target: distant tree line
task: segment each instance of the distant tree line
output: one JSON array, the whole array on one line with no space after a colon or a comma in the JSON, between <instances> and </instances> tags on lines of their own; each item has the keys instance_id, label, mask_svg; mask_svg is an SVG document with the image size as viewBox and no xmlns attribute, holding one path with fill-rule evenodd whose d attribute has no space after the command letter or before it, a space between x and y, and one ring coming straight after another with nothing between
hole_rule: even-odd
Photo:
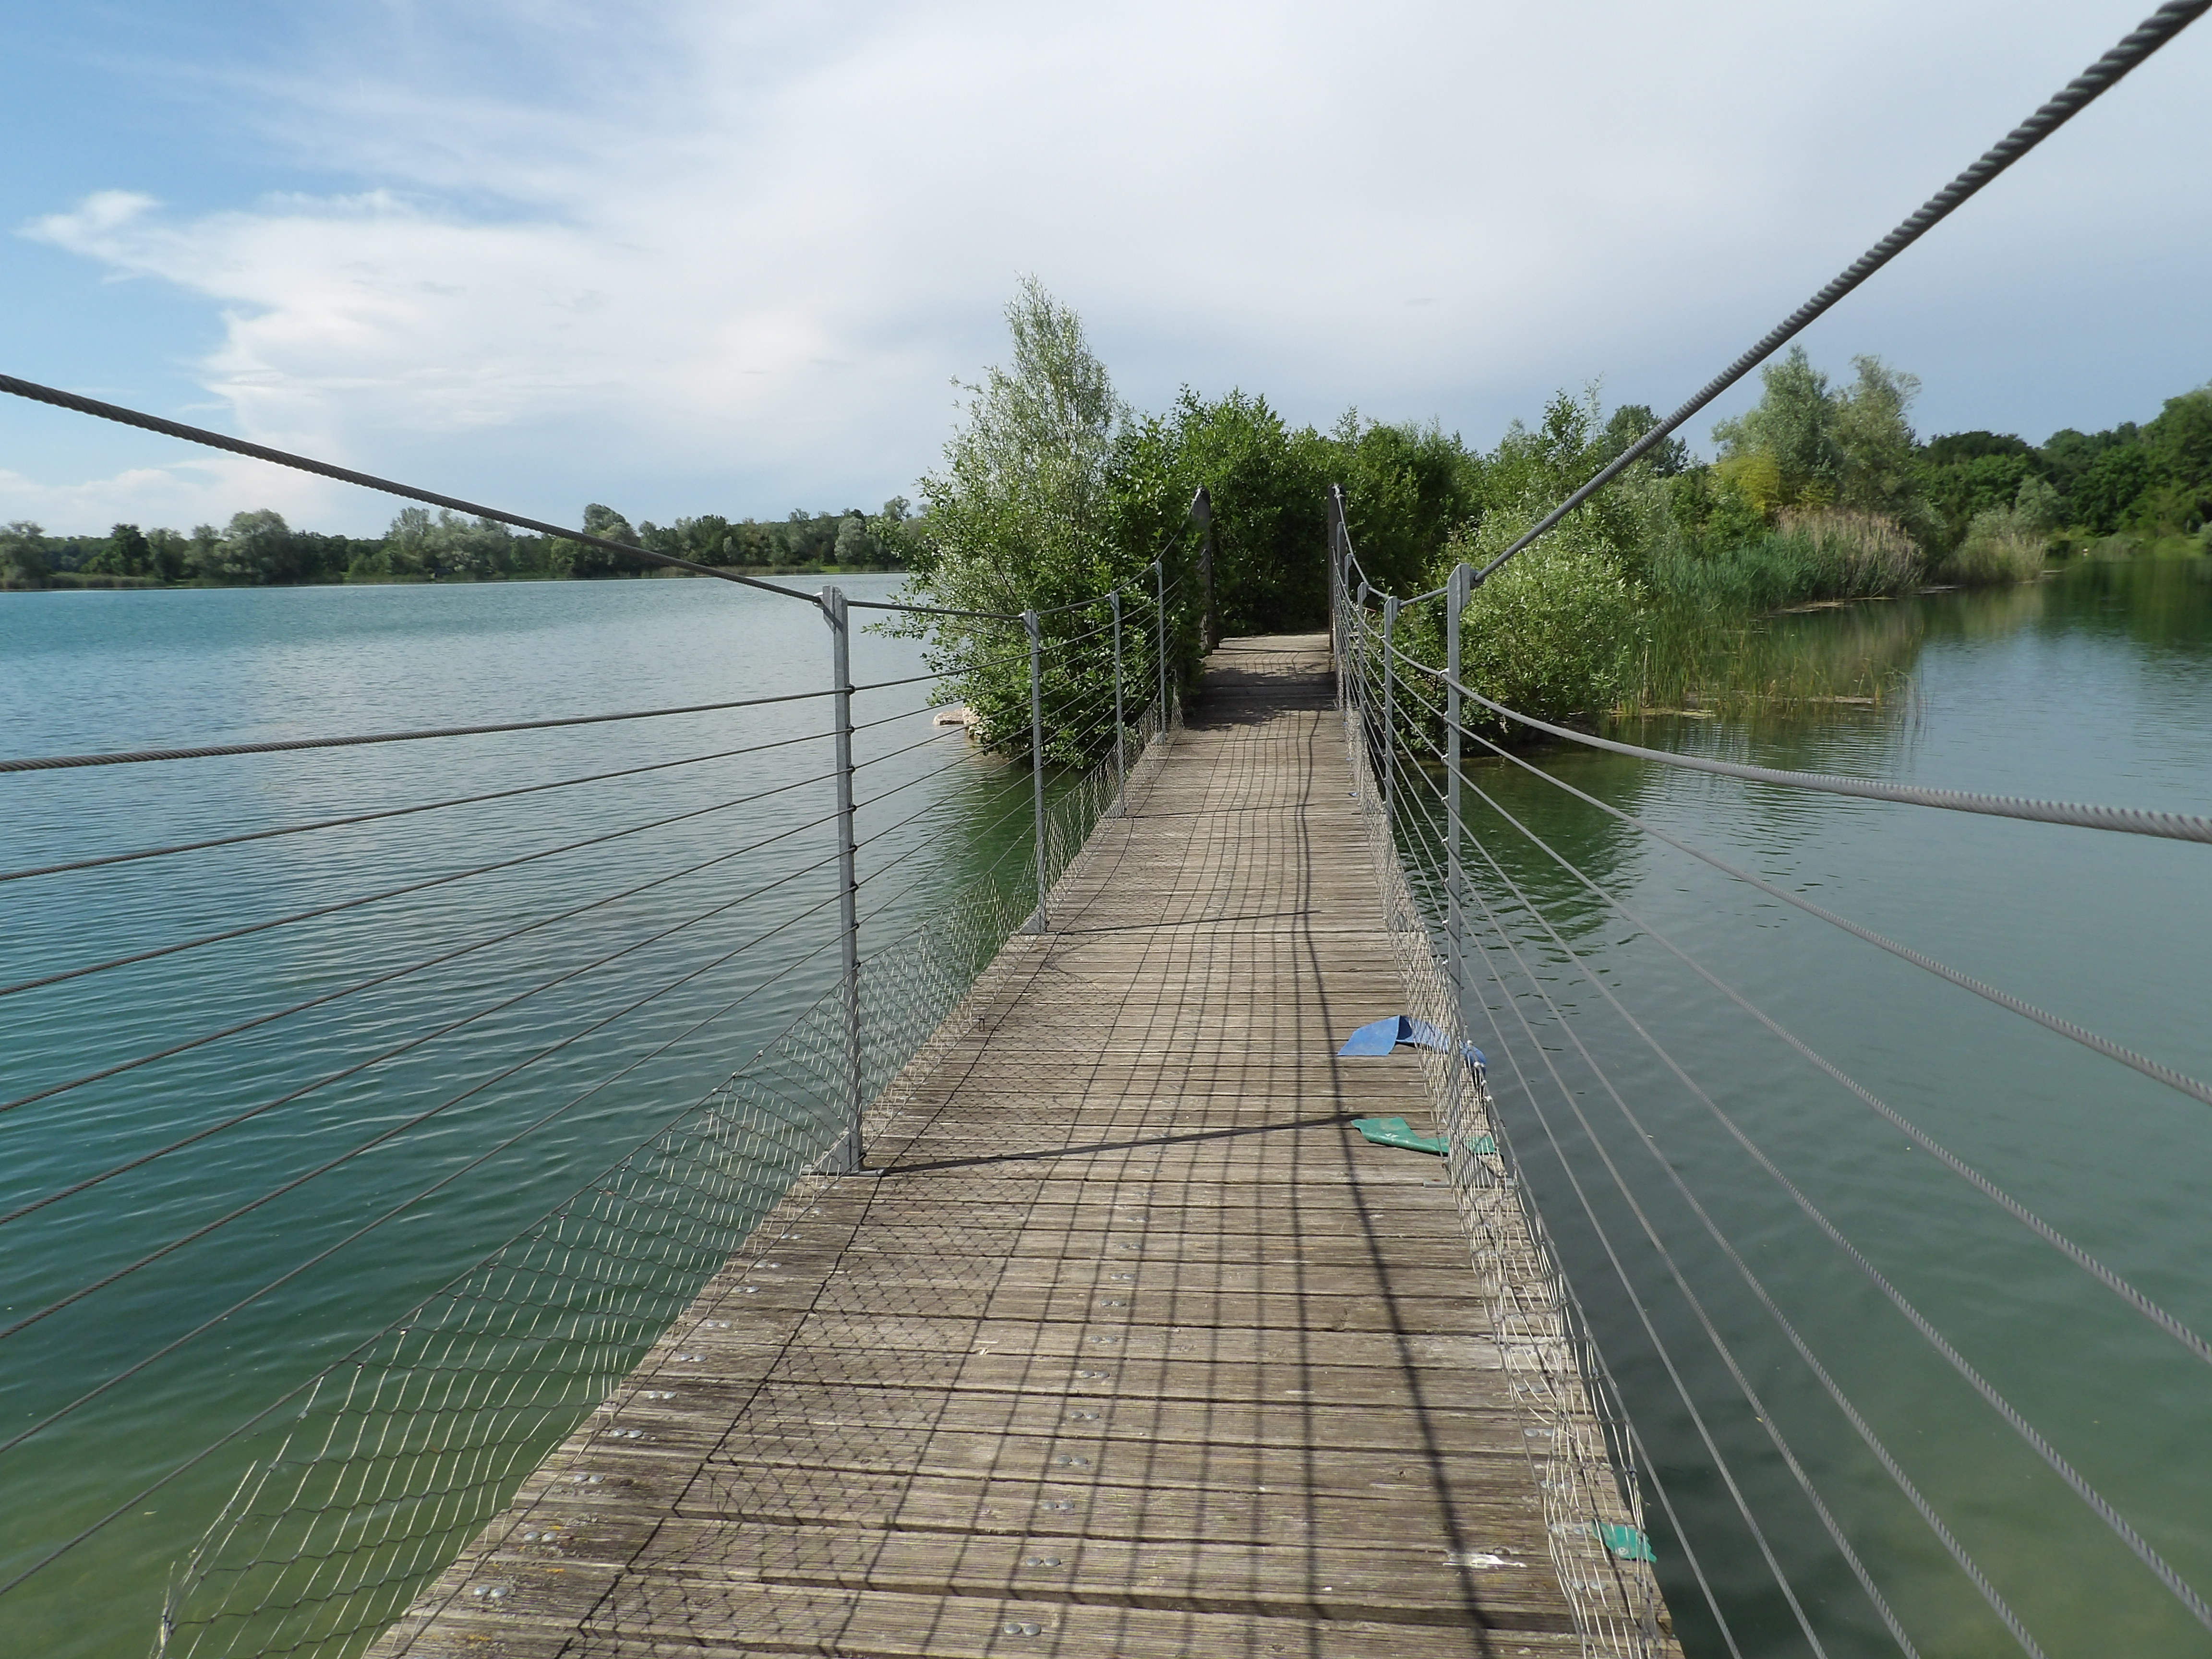
<instances>
[{"instance_id":1,"label":"distant tree line","mask_svg":"<svg viewBox=\"0 0 2212 1659\"><path fill-rule=\"evenodd\" d=\"M188 534L117 523L106 537L50 537L35 523L20 520L0 526L0 585L18 589L46 586L266 586L318 583L623 577L651 574L659 568L586 543L518 533L495 521L413 507L401 510L382 538L362 538L295 529L274 509L238 513L222 528L203 524ZM803 569L899 568L906 543L907 501L896 497L874 516L853 507L841 514L793 512L782 520L681 518L665 528L646 520L634 527L623 515L599 503L586 507L581 527L587 533L715 566Z\"/></svg>"}]
</instances>

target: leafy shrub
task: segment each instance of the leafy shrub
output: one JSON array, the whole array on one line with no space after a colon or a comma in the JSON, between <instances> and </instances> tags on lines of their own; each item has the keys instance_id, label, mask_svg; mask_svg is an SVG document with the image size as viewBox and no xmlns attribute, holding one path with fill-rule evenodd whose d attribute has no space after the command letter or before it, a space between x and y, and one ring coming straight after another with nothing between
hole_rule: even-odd
<instances>
[{"instance_id":1,"label":"leafy shrub","mask_svg":"<svg viewBox=\"0 0 2212 1659\"><path fill-rule=\"evenodd\" d=\"M1620 704L1630 684L1647 629L1643 595L1602 541L1577 524L1579 515L1524 551L1478 588L1462 617L1462 646L1464 682L1469 688L1520 712L1555 721L1596 715ZM1456 556L1480 565L1530 522L1525 516L1494 514L1475 538L1455 538ZM1522 729L1493 720L1520 736Z\"/></svg>"}]
</instances>

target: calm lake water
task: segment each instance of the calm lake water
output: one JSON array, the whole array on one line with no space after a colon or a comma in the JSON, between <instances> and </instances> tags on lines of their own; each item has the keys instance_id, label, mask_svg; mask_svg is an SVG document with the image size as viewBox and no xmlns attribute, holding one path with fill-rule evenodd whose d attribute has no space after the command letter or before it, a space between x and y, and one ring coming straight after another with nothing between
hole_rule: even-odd
<instances>
[{"instance_id":1,"label":"calm lake water","mask_svg":"<svg viewBox=\"0 0 2212 1659\"><path fill-rule=\"evenodd\" d=\"M0 997L0 1099L11 1100L337 991L321 1006L0 1114L0 1214L300 1090L299 1098L0 1227L0 1325L9 1324L295 1180L299 1186L0 1342L0 1440L131 1367L144 1370L0 1458L0 1583L408 1307L711 1088L831 982L825 703L421 743L0 777L0 872L743 749L750 752L589 785L0 886L0 985L15 983L556 848L546 856L258 933ZM1670 1257L1925 1654L2015 1650L1803 1368L1668 1177L1677 1173L2051 1655L2202 1652L2205 1633L1824 1238L1593 986L1601 980L1671 1058L2186 1577L2212 1584L2212 1372L1814 1070L1478 804L1472 815L1504 871L1485 884L1541 995L1502 946L1492 957L1521 994L1473 1013L1516 1143L1677 1513L1746 1655L1808 1651L1637 1312L1640 1303L1831 1654L1893 1651L1668 1272ZM811 608L705 581L0 596L0 751L50 754L536 718L811 691L826 684L828 635ZM2212 1329L2207 1213L2212 1112L1649 842L1521 772L1486 765L1481 788L1771 1017L2200 1331ZM1785 720L1650 720L1641 740L1775 764L2064 799L2212 812L2212 574L2203 562L2081 566L2028 589L1935 596L1784 620L1815 651L1844 643L1905 677L1900 696ZM1548 753L1547 771L1907 943L2198 1077L2212 1076L2212 848L1766 790L1597 755ZM1026 830L1026 780L933 732L913 685L863 695L863 874L876 943ZM165 1580L240 1473L218 1455L0 1603L0 1651L137 1656L149 1649ZM193 1328L568 1100L575 1104L451 1187L164 1357ZM1692 1652L1723 1653L1675 1531L1650 1499L1662 1574ZM919 672L915 643L863 635L854 667L863 683ZM1589 969L1518 908L1510 876Z\"/></svg>"},{"instance_id":2,"label":"calm lake water","mask_svg":"<svg viewBox=\"0 0 2212 1659\"><path fill-rule=\"evenodd\" d=\"M1871 1285L1717 1121L1723 1111L2186 1580L2212 1591L2212 1370L1694 975L1652 937L1662 933L1817 1051L2191 1326L2212 1333L2212 1110L1729 878L1497 762L1477 769L1480 788L1637 912L1628 923L1484 805L1469 811L1502 870L1484 881L1519 950L1491 956L1516 994L1471 1013L1519 1152L1663 1483L1746 1654L1810 1651L1644 1322L1647 1316L1829 1653L1896 1652L1677 1285L1671 1261L1925 1654L2019 1650L1802 1363L1669 1176L1678 1176L2049 1654L2201 1654L2207 1632ZM1907 677L1899 697L1782 721L1653 719L1620 736L1759 764L2060 799L2212 813L2212 564L2193 561L2082 564L2019 590L1936 595L1778 620L1813 653L1863 652ZM1540 757L1545 771L1840 914L2199 1079L2212 1079L2212 848L1777 790L1580 750ZM1666 1513L1647 1492L1669 1600L1694 1653L1724 1653ZM1507 877L1557 928L1556 939L1517 906Z\"/></svg>"},{"instance_id":3,"label":"calm lake water","mask_svg":"<svg viewBox=\"0 0 2212 1659\"><path fill-rule=\"evenodd\" d=\"M112 1377L124 1379L0 1457L0 1583L397 1317L711 1091L832 985L837 965L829 702L821 698L763 708L430 741L0 776L0 872L622 770L623 777L148 860L0 882L0 985L12 987L202 939L200 945L0 995L0 1214L120 1170L0 1226L0 1328L100 1285L0 1341L0 1440L11 1439ZM121 750L538 719L818 692L830 683L830 635L814 606L711 581L708 580L0 595L0 726L9 756ZM904 684L855 696L864 951L890 942L948 889L1027 842L1030 774L986 758L928 717L928 684ZM0 1652L139 1656L151 1644L165 1582L241 1474L234 1447L164 1489L0 1603ZM860 633L853 672L863 685L921 673L919 642ZM848 580L854 598L887 598L894 578ZM447 1177L451 1183L348 1243L349 1237ZM287 1282L281 1276L336 1244L330 1259ZM213 937L319 910L270 930Z\"/></svg>"}]
</instances>

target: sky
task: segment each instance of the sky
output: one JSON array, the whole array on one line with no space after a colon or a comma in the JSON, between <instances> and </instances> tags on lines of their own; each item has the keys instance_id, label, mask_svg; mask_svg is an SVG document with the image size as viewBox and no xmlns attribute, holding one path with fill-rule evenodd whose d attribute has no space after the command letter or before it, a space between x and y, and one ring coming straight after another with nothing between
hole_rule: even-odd
<instances>
[{"instance_id":1,"label":"sky","mask_svg":"<svg viewBox=\"0 0 2212 1659\"><path fill-rule=\"evenodd\" d=\"M1026 272L1078 311L1126 399L1159 410L1182 388L1261 393L1294 422L1436 419L1482 448L1563 387L1669 410L2138 21L2150 0L1859 0L1849 4L1373 0L1358 8L1213 0L1080 4L400 0L0 0L9 58L0 148L0 370L557 522L602 501L635 520L867 507L916 490L959 417L957 387L1006 355L1003 307ZM1840 378L1863 351L1920 377L1917 429L2049 432L2150 418L2165 398L2212 379L2211 21L2186 33L1802 337L1816 362ZM270 506L304 528L376 534L398 501L31 404L0 398L0 516L91 535L119 520L182 527ZM1751 383L1692 424L1693 447L1757 395Z\"/></svg>"}]
</instances>

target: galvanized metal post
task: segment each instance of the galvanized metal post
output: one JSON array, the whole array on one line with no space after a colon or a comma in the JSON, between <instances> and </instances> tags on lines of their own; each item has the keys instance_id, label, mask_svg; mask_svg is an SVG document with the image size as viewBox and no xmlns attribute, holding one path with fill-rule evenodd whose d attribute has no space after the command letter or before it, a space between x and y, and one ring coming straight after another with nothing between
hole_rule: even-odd
<instances>
[{"instance_id":1,"label":"galvanized metal post","mask_svg":"<svg viewBox=\"0 0 2212 1659\"><path fill-rule=\"evenodd\" d=\"M1462 562L1455 566L1447 584L1446 672L1448 833L1449 838L1447 864L1447 936L1448 967L1454 1000L1454 1015L1463 1028L1465 1023L1464 924L1462 851L1462 614L1470 598L1472 567Z\"/></svg>"},{"instance_id":2,"label":"galvanized metal post","mask_svg":"<svg viewBox=\"0 0 2212 1659\"><path fill-rule=\"evenodd\" d=\"M1166 631L1164 559L1153 562L1157 588L1156 607L1160 739L1165 741L1170 724Z\"/></svg>"},{"instance_id":3,"label":"galvanized metal post","mask_svg":"<svg viewBox=\"0 0 2212 1659\"><path fill-rule=\"evenodd\" d=\"M1037 612L1024 611L1022 619L1030 640L1030 684L1032 734L1032 765L1036 908L1024 931L1041 934L1047 931L1047 826L1043 777L1043 752L1044 744L1041 687L1042 673L1041 625Z\"/></svg>"},{"instance_id":4,"label":"galvanized metal post","mask_svg":"<svg viewBox=\"0 0 2212 1659\"><path fill-rule=\"evenodd\" d=\"M1196 490L1188 517L1201 530L1201 544L1198 562L1200 613L1200 645L1201 656L1210 653L1218 640L1215 631L1213 568L1214 543L1211 522L1210 491L1202 485Z\"/></svg>"},{"instance_id":5,"label":"galvanized metal post","mask_svg":"<svg viewBox=\"0 0 2212 1659\"><path fill-rule=\"evenodd\" d=\"M844 1133L828 1164L832 1173L857 1174L863 1170L862 1118L864 1110L857 902L855 811L854 787L848 615L843 593L835 586L824 586L819 601L832 636L833 708L842 1004L845 1031Z\"/></svg>"},{"instance_id":6,"label":"galvanized metal post","mask_svg":"<svg viewBox=\"0 0 2212 1659\"><path fill-rule=\"evenodd\" d=\"M1337 704L1340 710L1346 702L1346 671L1347 647L1344 562L1342 556L1342 486L1331 484L1325 500L1326 532L1332 657Z\"/></svg>"},{"instance_id":7,"label":"galvanized metal post","mask_svg":"<svg viewBox=\"0 0 2212 1659\"><path fill-rule=\"evenodd\" d=\"M1383 679L1382 733L1383 768L1382 787L1385 830L1395 837L1395 665L1393 658L1394 636L1400 604L1396 596L1385 595L1383 603L1382 657Z\"/></svg>"},{"instance_id":8,"label":"galvanized metal post","mask_svg":"<svg viewBox=\"0 0 2212 1659\"><path fill-rule=\"evenodd\" d=\"M1108 594L1112 622L1115 708L1115 757L1116 784L1114 812L1118 817L1125 808L1126 775L1124 691L1121 596L1117 588Z\"/></svg>"}]
</instances>

